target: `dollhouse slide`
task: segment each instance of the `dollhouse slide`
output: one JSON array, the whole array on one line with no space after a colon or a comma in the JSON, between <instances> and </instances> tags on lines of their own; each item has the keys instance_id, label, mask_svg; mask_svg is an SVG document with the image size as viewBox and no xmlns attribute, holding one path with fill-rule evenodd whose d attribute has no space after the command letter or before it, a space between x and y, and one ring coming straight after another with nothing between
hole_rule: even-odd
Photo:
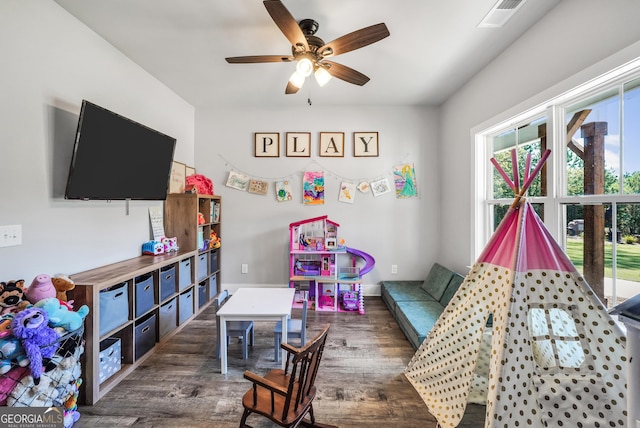
<instances>
[{"instance_id":1,"label":"dollhouse slide","mask_svg":"<svg viewBox=\"0 0 640 428\"><path fill-rule=\"evenodd\" d=\"M365 263L364 267L360 268L359 273L361 277L371 271L374 267L375 263L375 259L371 255L360 250L348 247L345 247L345 250L350 254L363 259Z\"/></svg>"}]
</instances>

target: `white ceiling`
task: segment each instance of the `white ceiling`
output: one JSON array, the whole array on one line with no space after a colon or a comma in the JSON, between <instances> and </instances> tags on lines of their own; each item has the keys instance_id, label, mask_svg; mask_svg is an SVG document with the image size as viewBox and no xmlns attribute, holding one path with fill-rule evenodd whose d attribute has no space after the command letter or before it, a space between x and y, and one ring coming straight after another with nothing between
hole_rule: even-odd
<instances>
[{"instance_id":1,"label":"white ceiling","mask_svg":"<svg viewBox=\"0 0 640 428\"><path fill-rule=\"evenodd\" d=\"M296 95L284 95L286 84L295 67L293 63L228 64L224 57L254 55L289 55L292 47L267 13L261 0L54 0L61 6L190 103L197 107L238 106L294 106L312 100L314 105L439 105L554 7L561 0L530 0L525 2L507 24L501 28L476 28L497 0L282 0L295 19L313 18L319 23L318 36L327 42L358 29L381 22L387 25L390 36L376 43L331 59L368 75L372 79L362 87L334 79L321 89L311 78Z\"/></svg>"}]
</instances>

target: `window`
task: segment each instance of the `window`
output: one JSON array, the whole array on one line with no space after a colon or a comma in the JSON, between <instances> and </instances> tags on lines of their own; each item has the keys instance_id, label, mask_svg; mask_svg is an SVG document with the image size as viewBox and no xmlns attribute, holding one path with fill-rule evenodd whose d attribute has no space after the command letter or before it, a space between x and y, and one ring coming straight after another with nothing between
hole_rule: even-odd
<instances>
[{"instance_id":1,"label":"window","mask_svg":"<svg viewBox=\"0 0 640 428\"><path fill-rule=\"evenodd\" d=\"M526 195L538 214L598 296L610 307L640 292L640 222L640 59L633 66L612 72L546 103L476 134L477 195L475 256L477 257L513 201L513 192L490 162L494 157L508 176L513 178L511 150L515 148L518 154L518 168L521 180L527 153L531 155L531 165L535 166L544 150L551 149L552 155Z\"/></svg>"},{"instance_id":2,"label":"window","mask_svg":"<svg viewBox=\"0 0 640 428\"><path fill-rule=\"evenodd\" d=\"M579 332L571 312L577 310L575 306L562 307L562 305L554 304L553 307L546 305L529 306L528 323L534 360L539 369L547 371L555 371L568 368L579 369L585 360L585 354L580 338L580 334L585 332Z\"/></svg>"}]
</instances>

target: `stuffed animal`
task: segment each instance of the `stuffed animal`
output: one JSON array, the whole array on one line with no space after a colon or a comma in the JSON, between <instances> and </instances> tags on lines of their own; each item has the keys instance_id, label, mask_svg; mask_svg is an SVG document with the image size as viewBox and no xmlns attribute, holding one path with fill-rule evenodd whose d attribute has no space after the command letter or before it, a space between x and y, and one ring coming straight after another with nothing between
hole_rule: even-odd
<instances>
[{"instance_id":1,"label":"stuffed animal","mask_svg":"<svg viewBox=\"0 0 640 428\"><path fill-rule=\"evenodd\" d=\"M212 231L210 235L210 239L209 243L210 249L216 249L220 248L221 244L221 242L220 237L218 237L215 231Z\"/></svg>"},{"instance_id":2,"label":"stuffed animal","mask_svg":"<svg viewBox=\"0 0 640 428\"><path fill-rule=\"evenodd\" d=\"M3 317L0 317L0 338L2 338L8 336L12 334L12 323L14 318L14 314L10 313L6 314L1 316Z\"/></svg>"},{"instance_id":3,"label":"stuffed animal","mask_svg":"<svg viewBox=\"0 0 640 428\"><path fill-rule=\"evenodd\" d=\"M56 296L60 301L67 302L68 300L67 292L75 288L75 284L73 280L67 275L61 274L55 274L51 279L52 283L56 290Z\"/></svg>"},{"instance_id":4,"label":"stuffed animal","mask_svg":"<svg viewBox=\"0 0 640 428\"><path fill-rule=\"evenodd\" d=\"M7 406L12 407L51 407L58 396L59 392L55 388L51 379L47 377L43 377L41 382L36 380L30 374L23 377L10 394L7 400Z\"/></svg>"},{"instance_id":5,"label":"stuffed animal","mask_svg":"<svg viewBox=\"0 0 640 428\"><path fill-rule=\"evenodd\" d=\"M30 303L24 299L24 280L21 280L16 281L0 282L0 313L3 314L17 312L25 308Z\"/></svg>"},{"instance_id":6,"label":"stuffed animal","mask_svg":"<svg viewBox=\"0 0 640 428\"><path fill-rule=\"evenodd\" d=\"M80 417L80 413L76 410L72 410L68 411L65 411L64 414L63 424L64 428L70 428L78 421Z\"/></svg>"},{"instance_id":7,"label":"stuffed animal","mask_svg":"<svg viewBox=\"0 0 640 428\"><path fill-rule=\"evenodd\" d=\"M161 240L162 245L163 243L165 253L176 252L179 250L177 243L177 238L175 237L171 238L163 237Z\"/></svg>"},{"instance_id":8,"label":"stuffed animal","mask_svg":"<svg viewBox=\"0 0 640 428\"><path fill-rule=\"evenodd\" d=\"M78 360L74 357L66 357L63 361L56 369L42 374L42 379L48 378L51 384L56 391L53 401L53 406L62 406L67 399L73 394L76 381L81 377L81 369Z\"/></svg>"},{"instance_id":9,"label":"stuffed animal","mask_svg":"<svg viewBox=\"0 0 640 428\"><path fill-rule=\"evenodd\" d=\"M26 367L29 363L29 359L19 339L12 335L0 339L0 374L4 374L10 371L14 366Z\"/></svg>"},{"instance_id":10,"label":"stuffed animal","mask_svg":"<svg viewBox=\"0 0 640 428\"><path fill-rule=\"evenodd\" d=\"M25 290L24 294L27 300L33 304L45 298L56 297L57 291L53 284L50 276L46 274L42 274L35 277L30 286Z\"/></svg>"},{"instance_id":11,"label":"stuffed animal","mask_svg":"<svg viewBox=\"0 0 640 428\"><path fill-rule=\"evenodd\" d=\"M77 312L70 310L56 298L52 297L43 299L34 304L34 307L40 308L46 312L48 319L48 326L54 328L61 327L68 331L73 331L81 327L83 324L84 319L89 312L89 308L86 304L80 307Z\"/></svg>"},{"instance_id":12,"label":"stuffed animal","mask_svg":"<svg viewBox=\"0 0 640 428\"><path fill-rule=\"evenodd\" d=\"M36 385L38 384L43 366L43 358L51 358L57 349L57 344L55 343L59 336L52 328L48 326L48 315L42 308L30 307L16 314L13 324L13 333L16 338L20 339L23 347L30 362L29 366L31 371L31 374Z\"/></svg>"},{"instance_id":13,"label":"stuffed animal","mask_svg":"<svg viewBox=\"0 0 640 428\"><path fill-rule=\"evenodd\" d=\"M76 421L80 418L80 414L78 408L77 402L79 394L80 387L82 383L82 378L78 378L74 386L74 392L72 396L65 402L63 407L64 409L64 427L69 428L73 426Z\"/></svg>"},{"instance_id":14,"label":"stuffed animal","mask_svg":"<svg viewBox=\"0 0 640 428\"><path fill-rule=\"evenodd\" d=\"M203 175L199 174L194 174L186 177L185 182L186 186L192 185L196 187L198 194L214 195L214 187L213 183L210 179Z\"/></svg>"},{"instance_id":15,"label":"stuffed animal","mask_svg":"<svg viewBox=\"0 0 640 428\"><path fill-rule=\"evenodd\" d=\"M28 376L29 371L28 367L15 367L5 374L0 377L0 406L6 406L7 399L11 393L12 393L23 377Z\"/></svg>"}]
</instances>

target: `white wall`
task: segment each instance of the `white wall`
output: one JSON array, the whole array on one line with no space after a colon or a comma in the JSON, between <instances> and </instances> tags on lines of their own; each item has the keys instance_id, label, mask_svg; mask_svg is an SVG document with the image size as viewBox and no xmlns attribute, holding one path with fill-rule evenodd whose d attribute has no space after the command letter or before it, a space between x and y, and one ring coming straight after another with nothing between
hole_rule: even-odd
<instances>
[{"instance_id":1,"label":"white wall","mask_svg":"<svg viewBox=\"0 0 640 428\"><path fill-rule=\"evenodd\" d=\"M39 273L73 273L139 255L141 244L151 238L147 207L161 205L161 202L133 202L127 217L124 201L104 202L66 201L63 196L81 101L86 99L177 138L176 160L193 164L194 126L194 108L188 104L53 2L44 1L3 0L0 4L0 34L2 57L0 72L0 157L0 225L22 224L23 245L0 248L0 281L23 278L28 282Z\"/></svg>"},{"instance_id":2,"label":"white wall","mask_svg":"<svg viewBox=\"0 0 640 428\"><path fill-rule=\"evenodd\" d=\"M376 260L375 269L364 278L368 294L376 293L374 285L383 279L413 279L425 277L432 262L437 259L440 219L438 215L440 176L438 160L438 134L437 113L436 109L407 107L341 107L327 108L308 106L302 98L300 107L284 109L233 109L196 111L196 170L214 180L215 192L223 197L222 232L222 284L233 289L244 284L284 285L288 283L288 226L292 222L323 215L340 224L339 235L346 240L346 245L370 253ZM403 162L415 163L419 198L398 200L393 193L375 197L371 194L356 193L354 205L338 202L339 185L343 179L355 183L387 177L392 181L392 167ZM306 206L302 204L302 173L306 170L325 170L325 204L320 206ZM264 196L238 191L225 186L228 174L232 169L270 182L269 194ZM281 136L281 156L277 158L254 158L253 132L278 132ZM353 135L354 131L379 131L379 158L353 158ZM284 139L287 132L311 132L312 154L310 158L284 157ZM318 157L319 133L321 132L345 132L345 158ZM277 203L272 183L278 178L289 178L293 185L294 201ZM241 274L241 263L249 264L249 274ZM398 275L391 276L391 264L398 264Z\"/></svg>"},{"instance_id":3,"label":"white wall","mask_svg":"<svg viewBox=\"0 0 640 428\"><path fill-rule=\"evenodd\" d=\"M440 258L442 263L463 273L476 256L471 254L471 239L473 224L473 139L471 129L490 120L506 119L512 115L539 104L640 55L640 27L636 22L640 12L640 2L633 0L564 0L445 103L441 107L441 163L446 166L441 172L441 229L447 236L443 237Z\"/></svg>"}]
</instances>

